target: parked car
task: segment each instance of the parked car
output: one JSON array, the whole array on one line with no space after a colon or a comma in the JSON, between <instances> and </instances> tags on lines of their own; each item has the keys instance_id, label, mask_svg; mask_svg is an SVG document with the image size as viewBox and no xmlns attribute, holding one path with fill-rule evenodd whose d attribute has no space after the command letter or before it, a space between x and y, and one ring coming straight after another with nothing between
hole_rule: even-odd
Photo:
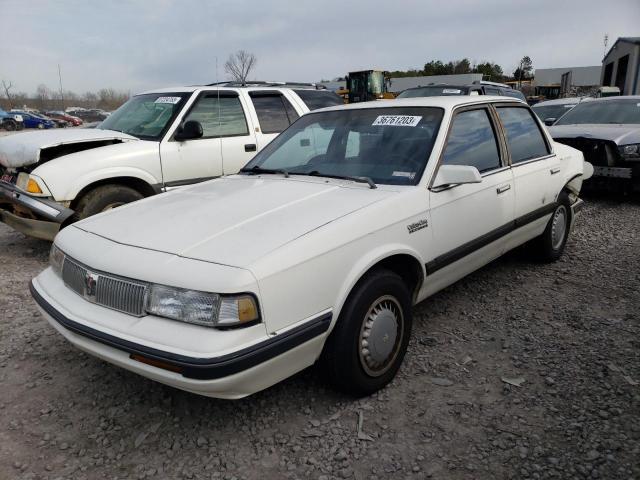
<instances>
[{"instance_id":1,"label":"parked car","mask_svg":"<svg viewBox=\"0 0 640 480\"><path fill-rule=\"evenodd\" d=\"M581 183L592 171L579 151L554 142L528 105L511 98L479 97L435 97L362 103L324 109L304 115L253 158L239 173L142 201L81 221L59 232L51 251L51 266L34 279L30 289L44 316L61 335L86 352L152 379L192 392L215 397L237 398L259 391L319 361L330 380L350 394L368 395L392 381L405 355L412 329L412 306L524 242L538 258L552 262L561 256L582 201L578 199Z\"/></svg>"},{"instance_id":2,"label":"parked car","mask_svg":"<svg viewBox=\"0 0 640 480\"><path fill-rule=\"evenodd\" d=\"M65 128L72 125L70 123L65 120L64 120L57 118L53 118L42 112L41 111L38 115L42 118L50 121L54 123L56 128Z\"/></svg>"},{"instance_id":3,"label":"parked car","mask_svg":"<svg viewBox=\"0 0 640 480\"><path fill-rule=\"evenodd\" d=\"M587 161L593 164L595 170L593 179L586 184L590 187L612 189L620 191L640 190L640 96L613 96L580 103L557 121L549 130L555 141L573 147L582 151Z\"/></svg>"},{"instance_id":4,"label":"parked car","mask_svg":"<svg viewBox=\"0 0 640 480\"><path fill-rule=\"evenodd\" d=\"M519 99L525 101L524 95L519 91L512 88L508 85L492 82L483 81L481 82L465 85L435 84L410 88L405 90L399 94L397 98L412 98L436 96L482 95L489 95L506 96Z\"/></svg>"},{"instance_id":5,"label":"parked car","mask_svg":"<svg viewBox=\"0 0 640 480\"><path fill-rule=\"evenodd\" d=\"M236 172L291 122L311 109L300 96L307 93L287 88L200 87L169 88L135 96L95 128L45 132L35 132L0 138L0 175L9 181L0 182L0 220L28 235L51 240L62 225L167 190ZM315 97L313 107L321 106L321 102Z\"/></svg>"},{"instance_id":6,"label":"parked car","mask_svg":"<svg viewBox=\"0 0 640 480\"><path fill-rule=\"evenodd\" d=\"M22 116L24 123L24 127L27 128L48 129L56 127L56 123L51 120L43 117L38 114L31 112L16 110L11 110L11 113L17 114Z\"/></svg>"},{"instance_id":7,"label":"parked car","mask_svg":"<svg viewBox=\"0 0 640 480\"><path fill-rule=\"evenodd\" d=\"M83 122L90 122L103 121L110 115L102 110L98 109L84 109L80 110L74 110L66 112L83 120Z\"/></svg>"},{"instance_id":8,"label":"parked car","mask_svg":"<svg viewBox=\"0 0 640 480\"><path fill-rule=\"evenodd\" d=\"M79 126L83 124L83 120L78 117L67 114L61 111L49 111L45 113L49 118L61 120L66 122L70 125Z\"/></svg>"},{"instance_id":9,"label":"parked car","mask_svg":"<svg viewBox=\"0 0 640 480\"><path fill-rule=\"evenodd\" d=\"M591 97L571 97L566 98L543 101L536 103L532 106L532 109L541 120L548 126L552 125L567 112L579 103L583 101L590 101Z\"/></svg>"},{"instance_id":10,"label":"parked car","mask_svg":"<svg viewBox=\"0 0 640 480\"><path fill-rule=\"evenodd\" d=\"M9 131L21 130L24 129L24 121L23 116L14 112L6 112L0 108L0 128Z\"/></svg>"}]
</instances>

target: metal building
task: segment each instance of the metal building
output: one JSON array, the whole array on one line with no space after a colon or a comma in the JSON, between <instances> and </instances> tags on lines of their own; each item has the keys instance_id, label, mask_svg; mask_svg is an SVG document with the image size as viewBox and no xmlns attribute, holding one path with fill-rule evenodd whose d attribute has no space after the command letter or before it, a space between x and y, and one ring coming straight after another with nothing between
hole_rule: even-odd
<instances>
[{"instance_id":1,"label":"metal building","mask_svg":"<svg viewBox=\"0 0 640 480\"><path fill-rule=\"evenodd\" d=\"M640 95L640 37L619 37L603 59L601 83L604 86L617 86L620 90L621 95Z\"/></svg>"}]
</instances>

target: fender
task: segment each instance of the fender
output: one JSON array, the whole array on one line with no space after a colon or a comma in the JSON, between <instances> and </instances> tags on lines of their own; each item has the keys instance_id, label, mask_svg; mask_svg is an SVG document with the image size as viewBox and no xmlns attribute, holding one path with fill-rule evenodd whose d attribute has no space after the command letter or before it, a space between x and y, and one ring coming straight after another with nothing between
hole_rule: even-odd
<instances>
[{"instance_id":1,"label":"fender","mask_svg":"<svg viewBox=\"0 0 640 480\"><path fill-rule=\"evenodd\" d=\"M133 167L114 167L91 172L75 180L65 196L68 199L75 199L82 189L92 184L102 180L115 179L122 177L132 177L143 181L152 186L156 185L161 183L161 179L157 179L147 171Z\"/></svg>"},{"instance_id":2,"label":"fender","mask_svg":"<svg viewBox=\"0 0 640 480\"><path fill-rule=\"evenodd\" d=\"M339 294L336 302L333 308L334 313L329 331L330 332L334 327L340 314L340 312L349 294L360 279L374 266L387 258L396 255L403 254L413 257L419 264L424 278L426 277L425 264L420 255L415 249L408 245L397 243L392 244L386 244L368 252L356 262L346 276L339 290Z\"/></svg>"}]
</instances>

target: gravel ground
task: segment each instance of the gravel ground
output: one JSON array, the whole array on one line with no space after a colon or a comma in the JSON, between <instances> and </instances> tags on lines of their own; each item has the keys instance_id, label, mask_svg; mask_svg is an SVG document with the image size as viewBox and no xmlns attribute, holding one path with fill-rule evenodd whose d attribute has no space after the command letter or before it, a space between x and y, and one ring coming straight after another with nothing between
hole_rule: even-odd
<instances>
[{"instance_id":1,"label":"gravel ground","mask_svg":"<svg viewBox=\"0 0 640 480\"><path fill-rule=\"evenodd\" d=\"M279 478L306 479L353 478L357 479L634 478L640 477L640 200L592 199L587 205L561 261L551 265L531 264L522 252L513 252L416 307L413 339L403 368L393 384L370 398L353 400L325 388L312 368L268 390L237 402L214 400L174 390L90 357L68 345L38 314L27 290L27 281L46 266L49 244L23 237L0 224L0 387L0 479L186 478L263 479Z\"/></svg>"}]
</instances>

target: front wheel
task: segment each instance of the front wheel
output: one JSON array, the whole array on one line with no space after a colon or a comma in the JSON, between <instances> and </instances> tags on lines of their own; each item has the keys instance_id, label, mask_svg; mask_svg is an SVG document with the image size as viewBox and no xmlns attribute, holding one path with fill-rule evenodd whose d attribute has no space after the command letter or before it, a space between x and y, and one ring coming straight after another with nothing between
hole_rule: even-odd
<instances>
[{"instance_id":1,"label":"front wheel","mask_svg":"<svg viewBox=\"0 0 640 480\"><path fill-rule=\"evenodd\" d=\"M379 270L370 274L358 283L347 299L334 329L326 343L321 359L321 365L329 381L340 390L353 395L360 396L369 395L382 388L394 378L406 353L412 327L411 298L406 283L396 274L387 270Z\"/></svg>"},{"instance_id":2,"label":"front wheel","mask_svg":"<svg viewBox=\"0 0 640 480\"><path fill-rule=\"evenodd\" d=\"M13 131L17 130L17 123L13 120L6 120L3 124L3 128L7 131Z\"/></svg>"},{"instance_id":3,"label":"front wheel","mask_svg":"<svg viewBox=\"0 0 640 480\"><path fill-rule=\"evenodd\" d=\"M123 185L104 185L95 188L86 193L80 200L76 207L76 211L75 220L80 220L96 214L110 210L134 201L140 200L145 197L141 193L134 189Z\"/></svg>"}]
</instances>

